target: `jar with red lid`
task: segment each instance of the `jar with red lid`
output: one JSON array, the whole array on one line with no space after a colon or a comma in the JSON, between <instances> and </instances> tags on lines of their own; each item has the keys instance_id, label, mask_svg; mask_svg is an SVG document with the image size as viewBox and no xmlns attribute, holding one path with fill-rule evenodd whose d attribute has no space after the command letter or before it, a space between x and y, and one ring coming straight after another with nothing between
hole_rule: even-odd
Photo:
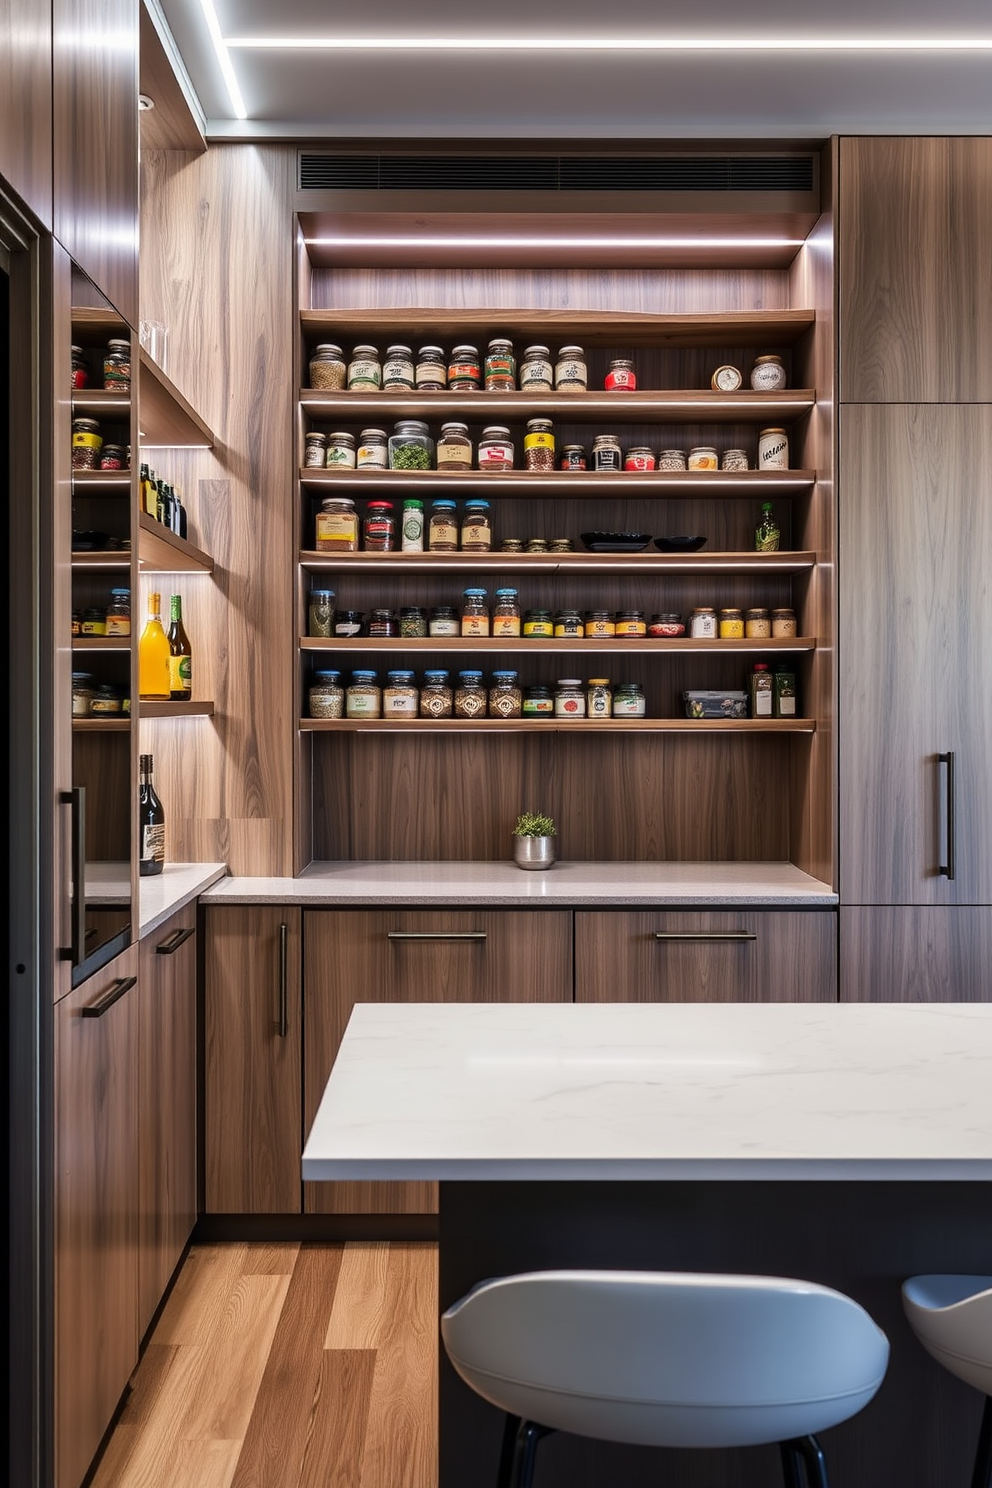
<instances>
[{"instance_id":1,"label":"jar with red lid","mask_svg":"<svg viewBox=\"0 0 992 1488\"><path fill-rule=\"evenodd\" d=\"M369 502L363 524L363 544L366 551L375 552L390 552L396 549L396 524L392 502L386 501Z\"/></svg>"},{"instance_id":2,"label":"jar with red lid","mask_svg":"<svg viewBox=\"0 0 992 1488\"><path fill-rule=\"evenodd\" d=\"M633 362L631 359L618 358L610 361L604 383L605 391L635 391L637 385Z\"/></svg>"}]
</instances>

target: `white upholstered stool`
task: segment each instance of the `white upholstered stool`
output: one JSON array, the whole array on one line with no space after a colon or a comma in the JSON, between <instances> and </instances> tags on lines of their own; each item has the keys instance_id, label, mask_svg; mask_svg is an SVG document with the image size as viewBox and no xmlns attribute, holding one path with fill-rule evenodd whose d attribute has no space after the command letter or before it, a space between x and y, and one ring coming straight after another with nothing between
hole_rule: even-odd
<instances>
[{"instance_id":1,"label":"white upholstered stool","mask_svg":"<svg viewBox=\"0 0 992 1488\"><path fill-rule=\"evenodd\" d=\"M984 1394L985 1402L972 1479L972 1488L992 1488L992 1276L935 1274L915 1276L906 1281L902 1288L903 1305L910 1325L924 1347L948 1371Z\"/></svg>"},{"instance_id":2,"label":"white upholstered stool","mask_svg":"<svg viewBox=\"0 0 992 1488\"><path fill-rule=\"evenodd\" d=\"M507 1414L498 1488L530 1488L538 1439L554 1429L611 1441L670 1447L741 1447L762 1443L780 1443L785 1488L828 1488L824 1456L815 1434L856 1414L875 1396L885 1374L889 1350L886 1337L857 1302L826 1287L790 1278L712 1274L573 1270L526 1273L482 1282L442 1316L442 1339L454 1369L473 1390Z\"/></svg>"}]
</instances>

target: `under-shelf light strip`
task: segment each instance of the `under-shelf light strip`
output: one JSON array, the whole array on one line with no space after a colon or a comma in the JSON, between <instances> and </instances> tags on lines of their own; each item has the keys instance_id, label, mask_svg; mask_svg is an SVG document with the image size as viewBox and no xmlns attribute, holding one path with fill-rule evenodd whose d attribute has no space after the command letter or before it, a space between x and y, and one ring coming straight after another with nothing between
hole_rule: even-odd
<instances>
[{"instance_id":1,"label":"under-shelf light strip","mask_svg":"<svg viewBox=\"0 0 992 1488\"><path fill-rule=\"evenodd\" d=\"M894 38L848 37L772 37L751 35L734 38L694 37L626 37L606 36L586 37L492 36L443 37L415 36L238 36L223 38L226 47L244 49L366 51L448 51L659 52L760 53L777 52L816 53L828 52L881 54L984 51L992 51L992 37L949 37L943 36ZM205 9L211 0L200 0Z\"/></svg>"},{"instance_id":2,"label":"under-shelf light strip","mask_svg":"<svg viewBox=\"0 0 992 1488\"><path fill-rule=\"evenodd\" d=\"M782 247L800 247L804 240L796 237L616 236L518 236L510 235L390 236L386 235L368 236L335 235L305 238L306 246L345 248L393 247L400 248L563 248L646 249L687 248L764 249Z\"/></svg>"},{"instance_id":3,"label":"under-shelf light strip","mask_svg":"<svg viewBox=\"0 0 992 1488\"><path fill-rule=\"evenodd\" d=\"M225 42L215 8L212 0L200 0L202 10L220 68L228 93L234 115L237 119L247 119L248 115L230 57L228 50L229 43Z\"/></svg>"}]
</instances>

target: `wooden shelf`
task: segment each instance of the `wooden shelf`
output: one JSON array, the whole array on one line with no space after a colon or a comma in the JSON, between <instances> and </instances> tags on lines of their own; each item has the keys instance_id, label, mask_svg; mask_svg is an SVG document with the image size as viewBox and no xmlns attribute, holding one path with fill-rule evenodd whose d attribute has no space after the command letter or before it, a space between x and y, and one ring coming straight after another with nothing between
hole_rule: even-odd
<instances>
[{"instance_id":1,"label":"wooden shelf","mask_svg":"<svg viewBox=\"0 0 992 1488\"><path fill-rule=\"evenodd\" d=\"M131 336L131 329L117 313L109 309L90 307L72 307L70 314L73 340L84 346L105 346L106 341L112 337Z\"/></svg>"},{"instance_id":2,"label":"wooden shelf","mask_svg":"<svg viewBox=\"0 0 992 1488\"><path fill-rule=\"evenodd\" d=\"M142 346L139 350L140 376L139 410L140 440L143 448L170 447L187 447L210 448L216 443L213 432L175 385Z\"/></svg>"},{"instance_id":3,"label":"wooden shelf","mask_svg":"<svg viewBox=\"0 0 992 1488\"><path fill-rule=\"evenodd\" d=\"M72 552L71 565L73 571L85 570L130 572L131 562L130 552L121 550L97 550L93 551Z\"/></svg>"},{"instance_id":4,"label":"wooden shelf","mask_svg":"<svg viewBox=\"0 0 992 1488\"><path fill-rule=\"evenodd\" d=\"M84 416L98 419L102 422L128 423L130 419L130 394L100 389L82 389L73 392L71 402L73 417Z\"/></svg>"},{"instance_id":5,"label":"wooden shelf","mask_svg":"<svg viewBox=\"0 0 992 1488\"><path fill-rule=\"evenodd\" d=\"M73 653L85 652L90 653L119 652L126 652L130 650L133 637L127 636L83 636L72 638L71 647Z\"/></svg>"},{"instance_id":6,"label":"wooden shelf","mask_svg":"<svg viewBox=\"0 0 992 1488\"><path fill-rule=\"evenodd\" d=\"M325 496L335 491L353 496L405 495L437 496L444 487L457 487L459 496L483 494L492 498L545 497L574 499L610 497L637 498L693 497L719 499L743 497L753 500L765 493L769 498L804 493L815 485L816 471L806 470L726 472L722 471L663 472L550 472L539 474L516 470L502 473L463 472L457 473L396 471L301 469L300 480L302 487Z\"/></svg>"},{"instance_id":7,"label":"wooden shelf","mask_svg":"<svg viewBox=\"0 0 992 1488\"><path fill-rule=\"evenodd\" d=\"M139 715L142 722L146 719L207 717L214 716L215 706L213 701L193 701L189 702L157 701L139 699Z\"/></svg>"},{"instance_id":8,"label":"wooden shelf","mask_svg":"<svg viewBox=\"0 0 992 1488\"><path fill-rule=\"evenodd\" d=\"M366 720L358 719L327 720L304 718L299 721L300 732L360 732L445 734L458 733L577 732L608 733L671 733L812 734L816 728L815 720L802 718L742 719L737 720L672 718L618 719L601 720L517 719Z\"/></svg>"},{"instance_id":9,"label":"wooden shelf","mask_svg":"<svg viewBox=\"0 0 992 1488\"><path fill-rule=\"evenodd\" d=\"M212 557L187 540L172 532L145 512L138 512L139 537L138 541L139 567L143 573L199 572L212 573L214 566Z\"/></svg>"},{"instance_id":10,"label":"wooden shelf","mask_svg":"<svg viewBox=\"0 0 992 1488\"><path fill-rule=\"evenodd\" d=\"M623 393L548 394L539 396L519 391L501 394L484 392L400 394L328 393L306 389L300 392L300 405L312 421L341 424L350 420L391 422L406 417L491 421L496 419L523 420L532 417L554 417L575 424L595 419L598 423L649 424L692 423L698 424L741 423L760 425L780 420L789 421L805 415L816 405L816 390L808 389L770 393L743 392L723 394L707 390L664 390Z\"/></svg>"},{"instance_id":11,"label":"wooden shelf","mask_svg":"<svg viewBox=\"0 0 992 1488\"><path fill-rule=\"evenodd\" d=\"M72 718L72 732L117 733L124 733L130 731L131 721L129 716L123 715L114 717L84 718Z\"/></svg>"},{"instance_id":12,"label":"wooden shelf","mask_svg":"<svg viewBox=\"0 0 992 1488\"><path fill-rule=\"evenodd\" d=\"M129 499L132 487L131 471L94 471L79 470L72 473L72 490L73 498L86 497L95 497L105 498L109 496Z\"/></svg>"},{"instance_id":13,"label":"wooden shelf","mask_svg":"<svg viewBox=\"0 0 992 1488\"><path fill-rule=\"evenodd\" d=\"M303 636L298 643L303 651L364 655L372 653L406 653L433 656L470 654L479 655L566 655L577 660L583 656L614 654L645 656L659 654L774 654L782 652L813 652L817 645L815 637L733 640L682 638L630 638L582 639L517 637L339 638L315 638Z\"/></svg>"},{"instance_id":14,"label":"wooden shelf","mask_svg":"<svg viewBox=\"0 0 992 1488\"><path fill-rule=\"evenodd\" d=\"M330 554L307 550L300 552L300 565L305 571L319 573L445 574L534 574L621 575L640 574L664 575L722 573L765 575L772 573L793 574L813 570L817 561L817 553L777 551L772 553L707 551L687 554L665 554L650 547L641 553L596 555L583 550L558 554L433 552L415 553L376 553L366 552Z\"/></svg>"}]
</instances>

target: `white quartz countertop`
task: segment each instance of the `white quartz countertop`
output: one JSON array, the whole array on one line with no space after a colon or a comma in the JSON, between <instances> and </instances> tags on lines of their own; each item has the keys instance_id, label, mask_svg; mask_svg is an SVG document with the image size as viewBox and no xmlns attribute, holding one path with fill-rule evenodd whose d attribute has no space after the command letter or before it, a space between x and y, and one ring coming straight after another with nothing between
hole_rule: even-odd
<instances>
[{"instance_id":1,"label":"white quartz countertop","mask_svg":"<svg viewBox=\"0 0 992 1488\"><path fill-rule=\"evenodd\" d=\"M139 940L155 931L174 914L202 895L203 891L224 877L227 872L226 864L197 864L166 863L161 874L139 879Z\"/></svg>"},{"instance_id":2,"label":"white quartz countertop","mask_svg":"<svg viewBox=\"0 0 992 1488\"><path fill-rule=\"evenodd\" d=\"M992 1179L992 1004L454 1004L356 1005L305 1146L301 1169L305 1180L353 1179L526 1180L582 1179Z\"/></svg>"},{"instance_id":3,"label":"white quartz countertop","mask_svg":"<svg viewBox=\"0 0 992 1488\"><path fill-rule=\"evenodd\" d=\"M661 907L705 905L793 907L836 906L837 898L828 884L811 877L788 862L559 862L546 871L521 870L509 859L504 862L325 862L313 864L296 878L227 877L202 896L205 903L330 905L334 906L391 905L437 906L441 904L511 906L539 904L589 906L657 905Z\"/></svg>"}]
</instances>

